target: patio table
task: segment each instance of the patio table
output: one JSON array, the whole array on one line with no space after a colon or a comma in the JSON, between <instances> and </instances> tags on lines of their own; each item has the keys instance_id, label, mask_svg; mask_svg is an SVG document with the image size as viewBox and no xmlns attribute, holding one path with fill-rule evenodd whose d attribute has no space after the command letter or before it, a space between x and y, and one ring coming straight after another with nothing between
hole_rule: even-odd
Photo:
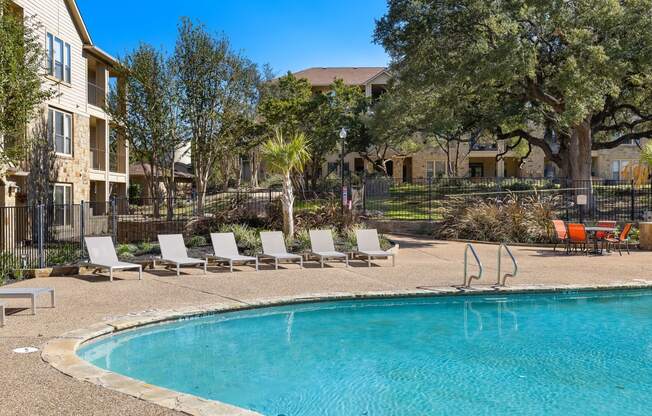
<instances>
[{"instance_id":1,"label":"patio table","mask_svg":"<svg viewBox=\"0 0 652 416\"><path fill-rule=\"evenodd\" d=\"M598 240L596 236L597 232L614 233L618 230L614 227L605 227L595 226L593 227L585 227L586 232L589 233L593 233L594 249L594 254L602 254L602 250L598 251Z\"/></svg>"}]
</instances>

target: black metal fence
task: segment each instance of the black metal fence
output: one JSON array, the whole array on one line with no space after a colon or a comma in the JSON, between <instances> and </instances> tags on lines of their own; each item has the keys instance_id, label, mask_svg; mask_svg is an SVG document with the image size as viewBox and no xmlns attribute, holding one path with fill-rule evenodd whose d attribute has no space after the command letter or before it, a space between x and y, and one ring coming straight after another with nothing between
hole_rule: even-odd
<instances>
[{"instance_id":1,"label":"black metal fence","mask_svg":"<svg viewBox=\"0 0 652 416\"><path fill-rule=\"evenodd\" d=\"M4 274L7 269L36 268L75 263L85 258L84 236L111 235L117 244L155 242L158 234L173 233L192 235L206 223L213 229L217 224L243 218L269 220L271 215L279 215L278 207L274 208L281 195L281 188L255 190L237 190L209 193L203 198L193 195L166 200L138 198L64 205L0 207L0 215L3 225L0 232L0 273ZM347 207L363 213L368 217L395 220L416 220L439 221L447 207L455 203L474 204L481 200L498 200L514 194L523 197L537 195L554 197L557 216L568 221L586 221L615 220L621 222L642 220L652 208L652 185L648 183L640 185L630 181L603 181L581 182L561 179L455 178L415 179L408 182L385 178L365 178L352 186L349 180L343 189L296 190L295 212L316 211L325 205L346 203Z\"/></svg>"},{"instance_id":2,"label":"black metal fence","mask_svg":"<svg viewBox=\"0 0 652 416\"><path fill-rule=\"evenodd\" d=\"M511 195L520 198L531 196L554 199L556 213L559 218L569 221L587 221L614 220L622 222L642 220L652 209L652 183L639 184L632 181L600 180L586 181L576 181L560 178L449 178L415 179L408 181L398 181L391 178L375 178L365 180L364 193L364 209L368 216L388 219L437 221L441 219L445 208L454 202L472 204L480 201L503 199Z\"/></svg>"}]
</instances>

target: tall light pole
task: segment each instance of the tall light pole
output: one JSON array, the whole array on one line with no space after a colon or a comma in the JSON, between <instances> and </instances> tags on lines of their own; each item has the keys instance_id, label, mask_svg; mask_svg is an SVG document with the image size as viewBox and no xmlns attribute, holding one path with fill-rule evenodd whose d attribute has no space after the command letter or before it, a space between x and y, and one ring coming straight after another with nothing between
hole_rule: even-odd
<instances>
[{"instance_id":1,"label":"tall light pole","mask_svg":"<svg viewBox=\"0 0 652 416\"><path fill-rule=\"evenodd\" d=\"M348 200L348 196L345 191L344 168L345 146L345 141L347 136L347 132L346 128L342 127L339 133L339 136L341 140L341 150L340 167L341 185L342 201L342 205L341 209L343 215L344 212L344 207Z\"/></svg>"}]
</instances>

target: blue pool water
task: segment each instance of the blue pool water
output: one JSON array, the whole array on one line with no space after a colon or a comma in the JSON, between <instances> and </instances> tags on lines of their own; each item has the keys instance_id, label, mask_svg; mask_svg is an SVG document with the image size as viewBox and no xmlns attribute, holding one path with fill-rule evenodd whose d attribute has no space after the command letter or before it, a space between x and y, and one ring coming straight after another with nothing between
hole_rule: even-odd
<instances>
[{"instance_id":1,"label":"blue pool water","mask_svg":"<svg viewBox=\"0 0 652 416\"><path fill-rule=\"evenodd\" d=\"M91 343L79 351L80 356L99 367L174 390L229 403L268 415L308 416L472 415L652 415L652 291L451 297L331 302L275 307L189 319L135 330Z\"/></svg>"}]
</instances>

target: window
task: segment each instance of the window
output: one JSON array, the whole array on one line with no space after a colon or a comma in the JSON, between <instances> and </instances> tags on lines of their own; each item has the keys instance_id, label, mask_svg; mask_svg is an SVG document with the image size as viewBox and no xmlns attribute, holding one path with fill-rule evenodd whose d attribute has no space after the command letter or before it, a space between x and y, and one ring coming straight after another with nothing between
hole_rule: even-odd
<instances>
[{"instance_id":1,"label":"window","mask_svg":"<svg viewBox=\"0 0 652 416\"><path fill-rule=\"evenodd\" d=\"M470 176L474 178L480 177L484 177L484 165L481 163L471 163L470 162L469 167Z\"/></svg>"},{"instance_id":2,"label":"window","mask_svg":"<svg viewBox=\"0 0 652 416\"><path fill-rule=\"evenodd\" d=\"M57 110L51 109L48 112L48 127L54 147L56 153L68 155L72 155L72 115Z\"/></svg>"},{"instance_id":3,"label":"window","mask_svg":"<svg viewBox=\"0 0 652 416\"><path fill-rule=\"evenodd\" d=\"M72 185L68 184L54 184L53 189L54 217L53 219L54 225L70 225L71 221L72 199Z\"/></svg>"},{"instance_id":4,"label":"window","mask_svg":"<svg viewBox=\"0 0 652 416\"><path fill-rule=\"evenodd\" d=\"M434 161L426 161L426 177L429 179L436 178L440 178L446 176L446 162L441 160Z\"/></svg>"},{"instance_id":5,"label":"window","mask_svg":"<svg viewBox=\"0 0 652 416\"><path fill-rule=\"evenodd\" d=\"M612 163L612 179L615 180L621 180L624 169L629 165L629 161L627 160L613 160Z\"/></svg>"},{"instance_id":6,"label":"window","mask_svg":"<svg viewBox=\"0 0 652 416\"><path fill-rule=\"evenodd\" d=\"M48 74L59 80L69 83L71 82L71 45L48 32L46 44L47 66Z\"/></svg>"}]
</instances>

